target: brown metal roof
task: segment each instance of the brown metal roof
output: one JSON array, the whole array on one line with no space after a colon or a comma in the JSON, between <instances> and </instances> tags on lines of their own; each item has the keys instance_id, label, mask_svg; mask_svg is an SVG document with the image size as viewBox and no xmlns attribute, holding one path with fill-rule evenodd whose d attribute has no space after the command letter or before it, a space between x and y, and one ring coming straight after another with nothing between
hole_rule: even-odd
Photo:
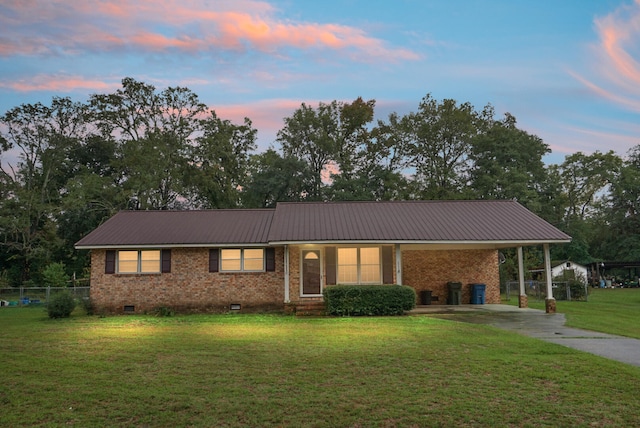
<instances>
[{"instance_id":1,"label":"brown metal roof","mask_svg":"<svg viewBox=\"0 0 640 428\"><path fill-rule=\"evenodd\" d=\"M128 246L190 246L240 244L266 244L274 210L270 209L247 210L241 209L184 211L121 211L75 244L77 248L90 248Z\"/></svg>"},{"instance_id":2,"label":"brown metal roof","mask_svg":"<svg viewBox=\"0 0 640 428\"><path fill-rule=\"evenodd\" d=\"M496 241L541 242L569 242L570 237L514 201L427 201L315 203L282 203L278 204L269 235L269 242L379 241L402 242L464 242Z\"/></svg>"},{"instance_id":3,"label":"brown metal roof","mask_svg":"<svg viewBox=\"0 0 640 428\"><path fill-rule=\"evenodd\" d=\"M249 245L318 242L460 243L498 243L503 246L510 244L569 242L570 237L514 201L398 201L390 202L281 203L274 209L247 210L243 209L196 211L121 211L77 243L76 248L97 248L131 246L184 246Z\"/></svg>"}]
</instances>

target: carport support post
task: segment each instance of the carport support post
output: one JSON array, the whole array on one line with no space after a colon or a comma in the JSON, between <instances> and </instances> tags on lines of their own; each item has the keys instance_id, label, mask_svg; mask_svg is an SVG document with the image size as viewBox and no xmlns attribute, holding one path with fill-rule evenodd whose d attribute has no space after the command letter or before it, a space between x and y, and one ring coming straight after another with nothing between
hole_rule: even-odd
<instances>
[{"instance_id":1,"label":"carport support post","mask_svg":"<svg viewBox=\"0 0 640 428\"><path fill-rule=\"evenodd\" d=\"M290 257L289 250L289 246L285 244L284 249L284 280L285 284L284 293L284 303L290 303L290 280L289 261Z\"/></svg>"},{"instance_id":2,"label":"carport support post","mask_svg":"<svg viewBox=\"0 0 640 428\"><path fill-rule=\"evenodd\" d=\"M556 313L556 301L553 295L552 283L551 268L551 262L550 257L549 244L544 244L545 273L546 283L546 294L545 305L546 313Z\"/></svg>"},{"instance_id":3,"label":"carport support post","mask_svg":"<svg viewBox=\"0 0 640 428\"><path fill-rule=\"evenodd\" d=\"M400 244L396 244L395 246L395 250L396 272L396 282L398 285L402 285L402 256Z\"/></svg>"},{"instance_id":4,"label":"carport support post","mask_svg":"<svg viewBox=\"0 0 640 428\"><path fill-rule=\"evenodd\" d=\"M519 308L528 308L528 298L525 291L524 274L523 247L518 247L517 250L518 263L519 285Z\"/></svg>"}]
</instances>

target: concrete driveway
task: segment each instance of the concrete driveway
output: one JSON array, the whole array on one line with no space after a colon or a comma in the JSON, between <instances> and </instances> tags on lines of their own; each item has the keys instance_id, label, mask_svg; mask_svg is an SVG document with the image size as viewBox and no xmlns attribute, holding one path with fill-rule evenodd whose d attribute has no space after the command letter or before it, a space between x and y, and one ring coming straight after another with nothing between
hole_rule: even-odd
<instances>
[{"instance_id":1,"label":"concrete driveway","mask_svg":"<svg viewBox=\"0 0 640 428\"><path fill-rule=\"evenodd\" d=\"M587 352L617 361L640 367L640 340L591 331L565 327L565 314L548 314L541 310L527 308L523 309L510 305L496 304L485 305L442 305L418 306L409 314L456 314L455 319L458 321L489 325L553 343Z\"/></svg>"}]
</instances>

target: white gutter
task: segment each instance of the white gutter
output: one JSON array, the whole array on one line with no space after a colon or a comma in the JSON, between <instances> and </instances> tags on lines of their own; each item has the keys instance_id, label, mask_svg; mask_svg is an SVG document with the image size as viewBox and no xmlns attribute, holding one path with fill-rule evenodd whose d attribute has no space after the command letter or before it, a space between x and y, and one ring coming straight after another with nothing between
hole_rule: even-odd
<instances>
[{"instance_id":1,"label":"white gutter","mask_svg":"<svg viewBox=\"0 0 640 428\"><path fill-rule=\"evenodd\" d=\"M158 245L151 244L137 245L133 244L121 245L89 245L75 246L75 249L80 250L109 249L159 249L182 248L264 248L273 246L267 243L253 243L249 244L241 243L226 244L208 243L206 244L156 244Z\"/></svg>"},{"instance_id":2,"label":"white gutter","mask_svg":"<svg viewBox=\"0 0 640 428\"><path fill-rule=\"evenodd\" d=\"M504 248L522 246L533 246L547 244L552 244L569 243L572 239L556 239L552 240L532 240L528 241L490 240L461 241L443 240L434 241L424 240L337 240L323 241L319 240L309 241L273 241L268 244L273 246L286 245L354 245L364 244L391 245L396 244L407 245L411 244L422 245L489 245L498 245Z\"/></svg>"}]
</instances>

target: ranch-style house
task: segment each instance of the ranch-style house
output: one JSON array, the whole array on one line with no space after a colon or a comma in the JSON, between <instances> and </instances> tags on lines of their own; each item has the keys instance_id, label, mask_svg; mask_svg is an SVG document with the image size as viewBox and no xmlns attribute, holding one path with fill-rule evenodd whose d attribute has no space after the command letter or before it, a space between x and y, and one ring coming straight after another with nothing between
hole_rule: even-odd
<instances>
[{"instance_id":1,"label":"ranch-style house","mask_svg":"<svg viewBox=\"0 0 640 428\"><path fill-rule=\"evenodd\" d=\"M254 311L294 309L310 302L322 302L324 288L337 284L401 284L413 287L419 297L424 289L431 291L432 304L447 304L448 283L461 283L460 303L470 303L472 284L485 284L485 303L500 303L499 274L499 249L518 248L521 287L520 306L526 308L522 264L522 247L544 246L547 278L550 278L549 245L570 242L570 237L514 201L435 201L280 203L274 209L226 209L183 211L120 211L75 244L77 249L91 251L91 300L97 311L117 313L150 311L163 306L182 311ZM547 312L555 311L555 300L547 299Z\"/></svg>"}]
</instances>

